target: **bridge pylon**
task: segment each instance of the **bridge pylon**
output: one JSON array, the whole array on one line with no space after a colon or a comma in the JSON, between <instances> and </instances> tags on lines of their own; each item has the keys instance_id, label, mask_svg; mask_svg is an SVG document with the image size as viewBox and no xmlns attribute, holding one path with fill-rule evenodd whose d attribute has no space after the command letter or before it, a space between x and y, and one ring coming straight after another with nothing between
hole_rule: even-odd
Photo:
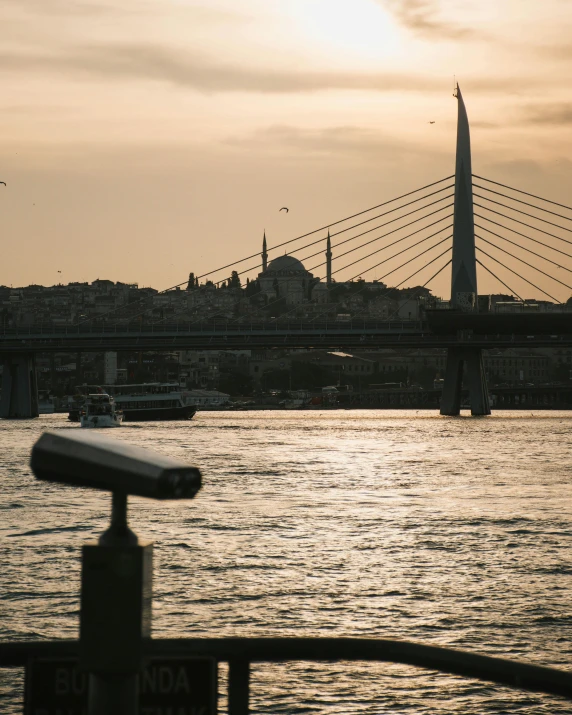
<instances>
[{"instance_id":1,"label":"bridge pylon","mask_svg":"<svg viewBox=\"0 0 572 715\"><path fill-rule=\"evenodd\" d=\"M2 388L0 400L0 418L8 419L27 418L39 417L37 383L34 354L12 354L3 356L2 363L3 368L2 379Z\"/></svg>"},{"instance_id":2,"label":"bridge pylon","mask_svg":"<svg viewBox=\"0 0 572 715\"><path fill-rule=\"evenodd\" d=\"M453 241L451 292L451 308L458 311L471 312L478 312L478 300L474 224L471 156L469 123L463 99L458 84L455 93L458 103L458 113L455 184ZM448 349L446 370L440 411L442 415L456 415L460 414L463 369L466 364L471 412L474 415L487 415L491 413L481 349L463 346Z\"/></svg>"}]
</instances>

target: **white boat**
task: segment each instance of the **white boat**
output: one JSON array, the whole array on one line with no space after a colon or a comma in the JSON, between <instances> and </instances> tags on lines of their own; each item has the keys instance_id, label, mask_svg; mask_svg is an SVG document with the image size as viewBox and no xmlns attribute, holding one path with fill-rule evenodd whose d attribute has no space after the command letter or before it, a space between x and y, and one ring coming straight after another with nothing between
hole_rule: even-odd
<instances>
[{"instance_id":1,"label":"white boat","mask_svg":"<svg viewBox=\"0 0 572 715\"><path fill-rule=\"evenodd\" d=\"M116 408L115 402L113 397L106 393L97 393L88 395L85 401L80 417L80 423L82 428L97 428L120 427L123 419L123 413Z\"/></svg>"}]
</instances>

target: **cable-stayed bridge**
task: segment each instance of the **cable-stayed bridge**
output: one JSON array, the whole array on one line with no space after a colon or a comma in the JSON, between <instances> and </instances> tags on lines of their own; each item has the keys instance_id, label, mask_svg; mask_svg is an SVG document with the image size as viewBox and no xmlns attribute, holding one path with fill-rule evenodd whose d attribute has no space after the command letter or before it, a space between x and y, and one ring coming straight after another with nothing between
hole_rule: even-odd
<instances>
[{"instance_id":1,"label":"cable-stayed bridge","mask_svg":"<svg viewBox=\"0 0 572 715\"><path fill-rule=\"evenodd\" d=\"M472 173L469 126L463 99L458 91L458 126L455 174L323 226L268 249L265 236L261 255L250 255L163 291L159 296L139 298L91 318L79 318L74 325L35 324L0 327L0 354L3 360L3 385L0 413L2 417L35 416L35 379L34 356L37 352L73 351L283 348L325 348L440 347L449 350L441 411L445 414L459 414L463 365L467 366L472 414L489 414L488 393L482 362L483 348L572 346L572 312L567 312L554 294L572 293L572 208ZM428 302L422 320L410 320L396 304L396 292L406 288L410 301L427 297L428 288L446 271L451 270L451 299L447 310ZM486 275L518 300L522 312L494 315L479 299L476 277ZM523 297L530 289L552 302L552 313L530 313ZM240 288L240 278L260 269L260 259L263 267L257 279ZM336 308L340 301L349 308L342 316ZM269 253L279 254L268 266ZM374 281L364 281L364 275L373 275ZM209 279L200 288L198 279Z\"/></svg>"}]
</instances>

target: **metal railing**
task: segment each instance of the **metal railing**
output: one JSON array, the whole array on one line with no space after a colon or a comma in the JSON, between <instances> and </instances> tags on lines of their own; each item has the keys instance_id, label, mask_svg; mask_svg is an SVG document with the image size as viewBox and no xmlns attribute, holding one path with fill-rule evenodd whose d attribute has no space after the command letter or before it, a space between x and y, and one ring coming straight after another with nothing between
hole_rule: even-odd
<instances>
[{"instance_id":1,"label":"metal railing","mask_svg":"<svg viewBox=\"0 0 572 715\"><path fill-rule=\"evenodd\" d=\"M165 323L121 323L91 322L86 324L70 325L50 323L43 323L0 327L0 335L9 336L78 335L104 335L127 334L137 335L183 333L213 333L217 334L248 333L317 332L325 330L335 332L348 332L370 330L386 332L421 332L428 329L425 321L369 321L365 320L331 321L282 321L258 322L210 321Z\"/></svg>"},{"instance_id":2,"label":"metal railing","mask_svg":"<svg viewBox=\"0 0 572 715\"><path fill-rule=\"evenodd\" d=\"M145 642L143 648L144 657L168 655L210 657L229 664L228 703L228 715L246 715L249 711L250 689L250 667L252 663L298 662L302 661L323 662L352 661L397 663L494 683L514 689L535 692L572 699L572 672L446 648L398 640L354 638L207 638L151 639ZM0 668L23 668L34 658L78 658L80 650L79 641L62 640L58 641L0 643Z\"/></svg>"}]
</instances>

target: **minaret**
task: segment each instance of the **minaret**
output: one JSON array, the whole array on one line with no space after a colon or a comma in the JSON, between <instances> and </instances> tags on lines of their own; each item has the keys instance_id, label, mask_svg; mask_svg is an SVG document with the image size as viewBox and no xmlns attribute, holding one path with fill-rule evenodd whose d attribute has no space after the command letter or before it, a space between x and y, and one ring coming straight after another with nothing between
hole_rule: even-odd
<instances>
[{"instance_id":1,"label":"minaret","mask_svg":"<svg viewBox=\"0 0 572 715\"><path fill-rule=\"evenodd\" d=\"M267 270L268 255L267 248L267 243L266 239L265 230L264 232L262 250L262 255L261 253L262 261L262 270L263 272Z\"/></svg>"},{"instance_id":2,"label":"minaret","mask_svg":"<svg viewBox=\"0 0 572 715\"><path fill-rule=\"evenodd\" d=\"M327 286L330 286L332 281L332 259L331 242L329 228L328 230L327 240L326 261L326 265L327 279L326 277Z\"/></svg>"}]
</instances>

